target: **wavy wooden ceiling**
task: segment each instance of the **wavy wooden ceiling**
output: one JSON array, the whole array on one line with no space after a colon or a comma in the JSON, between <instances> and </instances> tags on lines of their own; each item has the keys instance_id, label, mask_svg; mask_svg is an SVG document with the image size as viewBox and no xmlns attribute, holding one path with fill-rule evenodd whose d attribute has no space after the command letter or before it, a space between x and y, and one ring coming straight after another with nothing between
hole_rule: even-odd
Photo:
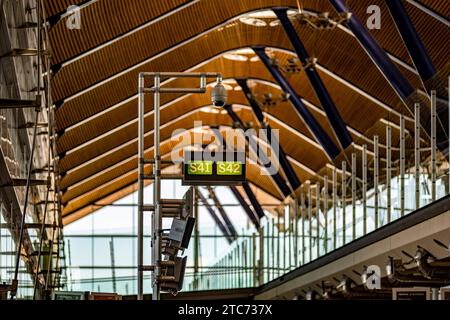
<instances>
[{"instance_id":1,"label":"wavy wooden ceiling","mask_svg":"<svg viewBox=\"0 0 450 320\"><path fill-rule=\"evenodd\" d=\"M208 0L194 1L182 0L154 1L138 0L58 1L44 0L47 17L62 14L71 3L81 5L82 29L69 31L65 26L66 16L49 31L55 75L52 80L53 99L57 102L56 123L58 131L57 151L60 156L61 183L64 220L70 222L95 210L93 204L106 199L113 201L133 191L136 180L137 120L137 74L142 71L201 71L222 72L225 78L245 77L264 80L252 86L252 92L258 95L270 93L278 97L282 92L269 84L274 81L261 62L238 62L225 59L222 54L227 51L253 45L261 45L293 51L281 26L271 27L257 27L244 24L234 18L244 13L280 5L296 7L298 1L264 0L244 0L240 1ZM311 55L317 56L321 68L319 72L342 116L350 129L355 141L362 141L365 134L379 125L382 118L395 122L399 120L382 105L400 112L406 112L397 96L353 36L340 29L316 33L294 21L294 27ZM271 126L281 130L281 143L302 182L313 177L315 172L320 172L329 161L289 102L281 102L276 107L267 109ZM206 125L233 125L227 115L206 113L200 108L210 103L208 95L187 95L168 94L162 96L163 150L172 148L171 133L176 128L192 128L193 120L200 120ZM350 0L346 2L360 18L365 17L368 4L380 5L382 12L382 29L369 31L387 52L404 63L396 65L414 87L419 88L421 84L383 0L360 1ZM407 2L407 9L437 69L442 69L448 61L448 48L442 45L442 38L450 32L444 25ZM304 72L287 76L298 94L307 102L307 106L333 140L338 143ZM249 169L249 179L256 187L263 189L265 194L283 200L271 179L260 177L254 169ZM237 112L243 120L256 122L243 92L231 91L230 103L244 106ZM146 96L145 109L148 121L146 147L151 154L152 96ZM334 11L327 1L301 1L304 9L312 11ZM443 16L448 16L450 3L436 0L421 1ZM167 86L192 86L196 83L189 79L167 81ZM282 64L292 55L285 52L273 51ZM355 86L372 98L359 94L350 86Z\"/></svg>"}]
</instances>

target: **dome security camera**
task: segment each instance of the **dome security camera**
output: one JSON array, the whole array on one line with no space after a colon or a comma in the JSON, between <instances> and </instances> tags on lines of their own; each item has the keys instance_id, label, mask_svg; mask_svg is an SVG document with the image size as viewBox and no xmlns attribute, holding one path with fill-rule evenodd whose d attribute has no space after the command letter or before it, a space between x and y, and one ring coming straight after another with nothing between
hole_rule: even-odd
<instances>
[{"instance_id":1,"label":"dome security camera","mask_svg":"<svg viewBox=\"0 0 450 320\"><path fill-rule=\"evenodd\" d=\"M224 106L226 104L227 98L227 91L223 84L222 83L222 79L218 77L217 82L217 83L213 88L211 95L211 100L214 106L219 108Z\"/></svg>"}]
</instances>

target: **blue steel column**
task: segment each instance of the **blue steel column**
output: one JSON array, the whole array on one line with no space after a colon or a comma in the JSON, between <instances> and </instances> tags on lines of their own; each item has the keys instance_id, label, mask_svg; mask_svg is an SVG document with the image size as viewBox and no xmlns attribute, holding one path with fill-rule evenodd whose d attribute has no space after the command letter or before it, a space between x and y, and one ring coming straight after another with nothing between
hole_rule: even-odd
<instances>
[{"instance_id":1,"label":"blue steel column","mask_svg":"<svg viewBox=\"0 0 450 320\"><path fill-rule=\"evenodd\" d=\"M268 141L272 146L272 143L278 145L279 155L278 154L280 164L294 192L301 184L286 155L282 147L275 137L272 137L271 126L265 122L263 113L259 105L253 96L247 83L247 79L240 78L236 80L237 82L242 89L261 127L266 130L266 136Z\"/></svg>"},{"instance_id":2,"label":"blue steel column","mask_svg":"<svg viewBox=\"0 0 450 320\"><path fill-rule=\"evenodd\" d=\"M279 172L274 173L276 174L270 175L285 197L290 196L291 191L285 181L281 176ZM264 151L258 152L259 151L254 149L256 149L257 143L253 137L246 136L247 141L250 146L254 151L260 159L265 165L270 163L268 158ZM242 121L238 116L232 109L231 105L227 105L223 107L227 112L230 117L233 121L235 123L240 126L242 130L246 129Z\"/></svg>"},{"instance_id":3,"label":"blue steel column","mask_svg":"<svg viewBox=\"0 0 450 320\"><path fill-rule=\"evenodd\" d=\"M357 17L353 13L347 24L362 46L399 96L406 104L406 101L414 91L414 89L408 81L390 59L382 47L377 42ZM352 11L345 5L345 1L341 0L329 0L331 4L335 7L336 11L340 13L347 13ZM408 106L412 112L411 106Z\"/></svg>"},{"instance_id":4,"label":"blue steel column","mask_svg":"<svg viewBox=\"0 0 450 320\"><path fill-rule=\"evenodd\" d=\"M289 83L283 76L278 68L272 65L269 58L265 52L265 47L261 46L251 47L264 64L268 70L280 86L283 91L289 94L289 99L300 115L314 136L321 145L329 157L333 160L339 155L340 151L318 122L303 103L295 91Z\"/></svg>"},{"instance_id":5,"label":"blue steel column","mask_svg":"<svg viewBox=\"0 0 450 320\"><path fill-rule=\"evenodd\" d=\"M405 8L401 0L385 0L387 6L407 49L410 56L416 68L425 87L425 83L436 75L436 70L428 53L410 18L407 13Z\"/></svg>"},{"instance_id":6,"label":"blue steel column","mask_svg":"<svg viewBox=\"0 0 450 320\"><path fill-rule=\"evenodd\" d=\"M237 186L230 186L230 189L244 210L249 218L252 222L257 230L260 226L260 222L259 217L255 216L255 214L250 207L239 191L236 187ZM245 182L243 183L249 185L247 184L249 183ZM250 193L253 194L253 192Z\"/></svg>"},{"instance_id":7,"label":"blue steel column","mask_svg":"<svg viewBox=\"0 0 450 320\"><path fill-rule=\"evenodd\" d=\"M210 214L212 218L215 222L229 243L232 243L234 239L227 228L222 222L217 215L214 210L207 201L203 194L198 190L198 196L205 206L205 207Z\"/></svg>"},{"instance_id":8,"label":"blue steel column","mask_svg":"<svg viewBox=\"0 0 450 320\"><path fill-rule=\"evenodd\" d=\"M353 14L347 24L360 43L383 74L393 88L408 108L411 115L414 115L414 104L408 103L408 99L413 95L414 89L408 81L389 58L384 50L376 41L357 17ZM449 159L449 154L447 151L448 143L445 138L449 133L440 124L437 128L437 137L439 137L437 145L441 152ZM339 13L351 12L343 0L329 0ZM448 117L448 106L437 110L440 119L444 122ZM428 134L430 133L430 125L428 117L422 117L421 124ZM432 74L430 67L424 65L420 67L429 69L428 71L422 70L423 74ZM410 38L407 42L414 42ZM416 52L417 56L420 53ZM416 65L417 69L420 66Z\"/></svg>"},{"instance_id":9,"label":"blue steel column","mask_svg":"<svg viewBox=\"0 0 450 320\"><path fill-rule=\"evenodd\" d=\"M212 187L208 186L206 187L209 193L211 199L212 199L222 218L222 219L234 240L237 239L237 234L236 230L227 214L216 195Z\"/></svg>"},{"instance_id":10,"label":"blue steel column","mask_svg":"<svg viewBox=\"0 0 450 320\"><path fill-rule=\"evenodd\" d=\"M311 66L306 68L305 71L314 90L340 143L342 148L345 149L352 144L352 138L339 112L315 67ZM287 15L288 8L272 8L282 25L298 57L305 68L308 65L309 54L301 41Z\"/></svg>"}]
</instances>

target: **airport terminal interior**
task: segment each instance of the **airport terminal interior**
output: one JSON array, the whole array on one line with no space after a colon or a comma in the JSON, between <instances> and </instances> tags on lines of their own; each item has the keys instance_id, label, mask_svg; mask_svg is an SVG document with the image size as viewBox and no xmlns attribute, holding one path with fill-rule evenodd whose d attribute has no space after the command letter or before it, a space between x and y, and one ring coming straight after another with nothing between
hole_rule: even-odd
<instances>
[{"instance_id":1,"label":"airport terminal interior","mask_svg":"<svg viewBox=\"0 0 450 320\"><path fill-rule=\"evenodd\" d=\"M450 0L0 0L0 300L304 300L450 300L450 169L449 164Z\"/></svg>"}]
</instances>

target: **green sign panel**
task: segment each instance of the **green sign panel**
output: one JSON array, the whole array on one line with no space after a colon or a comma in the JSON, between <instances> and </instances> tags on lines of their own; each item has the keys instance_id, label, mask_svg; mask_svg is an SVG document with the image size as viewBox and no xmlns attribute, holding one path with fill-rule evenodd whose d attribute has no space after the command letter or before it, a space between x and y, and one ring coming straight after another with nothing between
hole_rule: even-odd
<instances>
[{"instance_id":1,"label":"green sign panel","mask_svg":"<svg viewBox=\"0 0 450 320\"><path fill-rule=\"evenodd\" d=\"M190 151L185 153L183 169L183 185L235 185L245 181L245 153L237 152L226 152L210 154L210 153L205 154L202 152L192 152Z\"/></svg>"},{"instance_id":2,"label":"green sign panel","mask_svg":"<svg viewBox=\"0 0 450 320\"><path fill-rule=\"evenodd\" d=\"M241 162L233 161L228 161L230 162L224 161L221 161L217 162L217 175L224 176L230 175L233 176L238 176L242 175L243 164Z\"/></svg>"},{"instance_id":3,"label":"green sign panel","mask_svg":"<svg viewBox=\"0 0 450 320\"><path fill-rule=\"evenodd\" d=\"M188 174L193 175L212 175L213 173L213 162L211 161L194 160L194 161L189 162L188 167Z\"/></svg>"}]
</instances>

